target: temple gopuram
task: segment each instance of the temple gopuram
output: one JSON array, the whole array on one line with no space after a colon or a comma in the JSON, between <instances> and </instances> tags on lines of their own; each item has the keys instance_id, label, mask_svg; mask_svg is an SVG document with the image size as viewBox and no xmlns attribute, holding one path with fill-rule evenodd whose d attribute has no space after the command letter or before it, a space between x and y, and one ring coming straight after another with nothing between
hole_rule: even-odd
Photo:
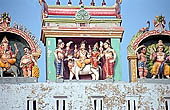
<instances>
[{"instance_id":1,"label":"temple gopuram","mask_svg":"<svg viewBox=\"0 0 170 110\"><path fill-rule=\"evenodd\" d=\"M21 24L14 22L12 27L11 24L11 18L7 12L1 14L0 23L0 93L0 105L2 110L170 110L170 38L170 23L168 24L169 29L166 28L166 17L162 15L155 17L153 21L154 29L150 30L151 21L147 21L147 26L136 31L138 31L132 38L127 48L129 65L129 75L130 81L125 83L122 79L122 72L120 48L121 42L123 38L124 29L121 24L122 23L122 19L120 10L122 1L120 0L115 0L112 6L107 6L105 0L101 0L101 6L96 6L94 0L91 0L90 6L84 5L82 0L80 0L78 6L74 6L71 0L68 0L68 5L62 5L60 0L56 0L56 5L48 5L45 0L39 0L41 7L41 31L40 40L43 44L45 48L45 61L40 65L46 65L46 70L45 75L41 73L37 64L38 60L41 56L41 50L39 42L32 32ZM38 82L39 75L43 75L45 82Z\"/></svg>"}]
</instances>

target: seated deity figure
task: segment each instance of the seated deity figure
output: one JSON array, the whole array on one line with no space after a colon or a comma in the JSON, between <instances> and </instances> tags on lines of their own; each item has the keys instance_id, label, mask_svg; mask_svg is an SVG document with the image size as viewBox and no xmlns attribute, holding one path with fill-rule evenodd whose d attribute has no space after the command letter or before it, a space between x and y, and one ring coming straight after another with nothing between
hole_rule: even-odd
<instances>
[{"instance_id":1,"label":"seated deity figure","mask_svg":"<svg viewBox=\"0 0 170 110\"><path fill-rule=\"evenodd\" d=\"M113 77L114 73L114 66L116 58L116 54L115 50L111 48L111 44L110 44L109 40L105 40L107 41L104 43L104 46L105 50L103 51L103 55L102 55L104 58L103 72L104 72L106 78L112 79L111 78Z\"/></svg>"},{"instance_id":2,"label":"seated deity figure","mask_svg":"<svg viewBox=\"0 0 170 110\"><path fill-rule=\"evenodd\" d=\"M18 45L14 44L15 50L15 55L12 51L12 49L10 45L9 46L9 42L6 37L7 36L5 36L2 41L0 45L0 66L1 70L0 68L1 76L2 78L3 76L3 71L7 71L11 70L11 72L13 72L16 76L17 74L16 70L14 73L13 68L14 70L13 66L14 68L13 64L14 65L16 61L16 57L18 52L17 46ZM11 69L12 66L12 71ZM16 67L15 68L17 71Z\"/></svg>"},{"instance_id":3,"label":"seated deity figure","mask_svg":"<svg viewBox=\"0 0 170 110\"><path fill-rule=\"evenodd\" d=\"M63 78L64 66L64 61L65 53L64 49L63 49L65 45L63 41L60 39L58 41L57 47L54 53L55 57L55 62L54 62L56 69L56 77L59 78Z\"/></svg>"},{"instance_id":4,"label":"seated deity figure","mask_svg":"<svg viewBox=\"0 0 170 110\"><path fill-rule=\"evenodd\" d=\"M138 65L138 69L140 78L146 78L148 71L146 64L147 60L146 55L146 46L142 45L141 47L140 45L140 51L141 52L137 53Z\"/></svg>"},{"instance_id":5,"label":"seated deity figure","mask_svg":"<svg viewBox=\"0 0 170 110\"><path fill-rule=\"evenodd\" d=\"M80 45L80 47L78 51L76 52L75 57L79 59L76 61L76 62L79 68L80 67L82 71L87 64L90 64L90 59L87 57L89 57L89 53L86 49L86 41L82 41Z\"/></svg>"},{"instance_id":6,"label":"seated deity figure","mask_svg":"<svg viewBox=\"0 0 170 110\"><path fill-rule=\"evenodd\" d=\"M32 70L34 65L37 65L37 63L34 58L32 54L31 49L28 47L24 47L24 57L23 55L20 62L20 66L22 69L24 77L31 77L32 75Z\"/></svg>"},{"instance_id":7,"label":"seated deity figure","mask_svg":"<svg viewBox=\"0 0 170 110\"><path fill-rule=\"evenodd\" d=\"M152 68L152 73L153 77L151 78L155 78L157 76L155 75L162 74L163 71L163 73L166 77L167 78L169 79L170 71L169 73L169 68L168 64L165 63L166 55L164 52L164 48L162 40L159 40L158 43L157 52L155 53L152 48L151 51L150 59L154 61L155 60L154 64Z\"/></svg>"}]
</instances>

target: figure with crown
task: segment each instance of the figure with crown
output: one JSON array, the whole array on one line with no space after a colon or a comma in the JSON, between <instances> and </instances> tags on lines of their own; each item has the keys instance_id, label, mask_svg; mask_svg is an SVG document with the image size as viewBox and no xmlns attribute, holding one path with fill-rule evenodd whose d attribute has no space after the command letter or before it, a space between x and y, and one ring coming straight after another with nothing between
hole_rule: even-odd
<instances>
[{"instance_id":1,"label":"figure with crown","mask_svg":"<svg viewBox=\"0 0 170 110\"><path fill-rule=\"evenodd\" d=\"M58 41L57 47L54 53L55 57L55 62L54 62L56 69L56 77L59 78L63 78L64 67L64 63L65 51L63 49L65 45L63 41L60 39Z\"/></svg>"},{"instance_id":2,"label":"figure with crown","mask_svg":"<svg viewBox=\"0 0 170 110\"><path fill-rule=\"evenodd\" d=\"M14 65L16 61L16 57L18 52L17 46L18 45L14 44L15 50L15 55L12 51L12 49L10 45L9 46L9 42L7 38L5 37L7 36L5 36L2 41L0 45L0 73L2 78L3 76L3 72L10 73L17 77L18 75L18 68Z\"/></svg>"},{"instance_id":3,"label":"figure with crown","mask_svg":"<svg viewBox=\"0 0 170 110\"><path fill-rule=\"evenodd\" d=\"M104 73L106 78L109 79L107 78L111 79L113 77L114 73L114 66L116 58L116 54L115 50L111 48L111 44L110 44L109 40L106 40L104 44L105 51L104 49L103 54L104 55L102 55L104 59L103 62L104 60L103 71Z\"/></svg>"},{"instance_id":4,"label":"figure with crown","mask_svg":"<svg viewBox=\"0 0 170 110\"><path fill-rule=\"evenodd\" d=\"M163 40L159 40L157 46L157 50L155 53L152 48L151 50L151 52L150 59L154 61L155 61L153 66L152 69L152 73L153 77L151 78L155 78L157 76L155 75L161 74L163 73L166 77L167 78L169 79L170 77L169 78L170 73L168 64L164 63L166 62L168 57L166 59L166 54L164 52L164 45L162 41Z\"/></svg>"}]
</instances>

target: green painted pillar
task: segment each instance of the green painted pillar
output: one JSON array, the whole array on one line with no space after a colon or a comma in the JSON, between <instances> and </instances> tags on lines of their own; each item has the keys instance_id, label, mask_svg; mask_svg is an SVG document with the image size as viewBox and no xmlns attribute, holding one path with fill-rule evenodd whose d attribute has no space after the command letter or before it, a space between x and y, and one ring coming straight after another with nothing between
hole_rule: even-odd
<instances>
[{"instance_id":1,"label":"green painted pillar","mask_svg":"<svg viewBox=\"0 0 170 110\"><path fill-rule=\"evenodd\" d=\"M120 50L120 39L118 38L111 38L111 44L112 48L116 51L117 58L116 56L116 62L114 66L114 80L117 81L121 81L122 80L122 76L121 63Z\"/></svg>"},{"instance_id":2,"label":"green painted pillar","mask_svg":"<svg viewBox=\"0 0 170 110\"><path fill-rule=\"evenodd\" d=\"M54 52L56 48L56 38L46 38L46 57L47 65L46 63L47 73L47 80L52 81L56 81L56 73L54 63L55 58L54 53Z\"/></svg>"}]
</instances>

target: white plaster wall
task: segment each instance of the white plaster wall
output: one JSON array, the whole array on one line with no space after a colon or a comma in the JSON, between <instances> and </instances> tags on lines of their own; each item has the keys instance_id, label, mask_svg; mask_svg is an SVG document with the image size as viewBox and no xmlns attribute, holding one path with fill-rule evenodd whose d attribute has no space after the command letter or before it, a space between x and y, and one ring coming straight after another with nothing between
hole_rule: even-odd
<instances>
[{"instance_id":1,"label":"white plaster wall","mask_svg":"<svg viewBox=\"0 0 170 110\"><path fill-rule=\"evenodd\" d=\"M100 82L84 81L71 81L73 82L54 83L56 82L44 83L33 83L11 84L0 84L0 110L26 110L26 102L28 98L32 98L37 100L37 109L40 110L55 110L55 100L54 96L67 96L67 98L68 110L93 110L92 101L92 97L90 96L103 96L104 106L104 110L127 110L126 107L126 100L132 99L136 99L138 103L138 107L136 107L140 110L164 110L165 106L164 101L165 101L164 96L169 96L170 98L170 85L168 84L163 84L151 83L153 84L145 83L133 83L113 82L115 83L110 82L98 81Z\"/></svg>"}]
</instances>

